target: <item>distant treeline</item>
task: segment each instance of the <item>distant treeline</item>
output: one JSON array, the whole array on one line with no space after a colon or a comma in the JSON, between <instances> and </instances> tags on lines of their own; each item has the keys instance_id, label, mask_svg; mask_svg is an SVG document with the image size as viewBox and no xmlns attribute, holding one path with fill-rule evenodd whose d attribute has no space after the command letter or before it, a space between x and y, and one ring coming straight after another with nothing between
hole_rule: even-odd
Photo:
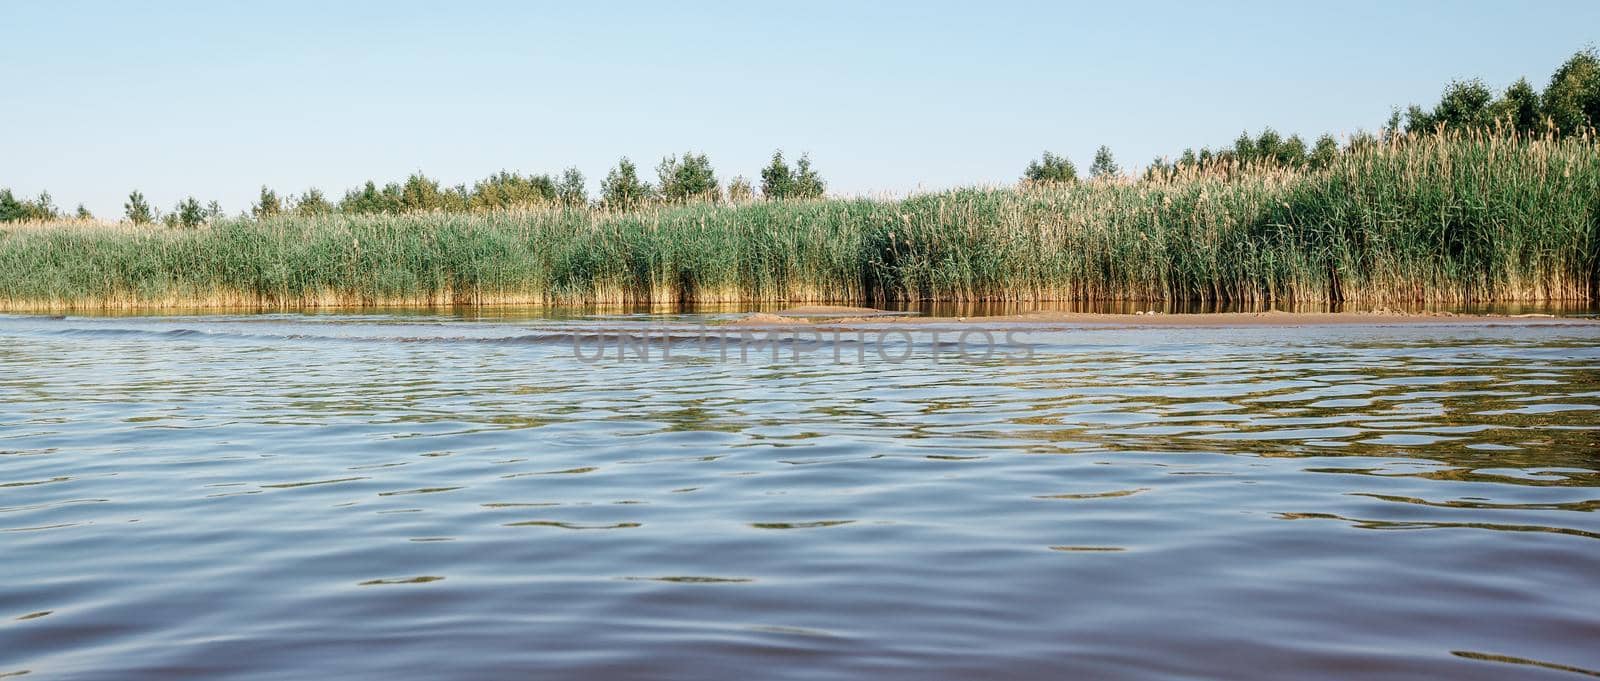
<instances>
[{"instance_id":1,"label":"distant treeline","mask_svg":"<svg viewBox=\"0 0 1600 681\"><path fill-rule=\"evenodd\" d=\"M656 167L657 183L641 180L637 166L624 156L601 182L599 198L591 204L582 172L570 167L557 177L547 174L526 175L503 171L469 185L443 186L439 181L417 172L402 182L391 182L381 186L372 181L346 192L340 200L330 200L320 189L312 188L298 195L282 194L264 185L246 215L257 219L281 215L368 214L395 214L436 211L459 212L558 205L585 206L614 211L632 210L651 204L670 204L694 201L749 201L757 198L757 187L741 175L722 186L706 154L687 153L665 157ZM791 165L779 149L759 174L760 199L821 198L827 185L805 154ZM136 224L162 222L173 227L194 227L225 217L221 206L215 201L204 204L194 197L183 198L166 214L153 207L141 192L134 190L124 205L123 220ZM95 217L80 203L72 215L64 215L47 191L34 199L16 198L9 189L0 189L0 222L58 220L66 217L87 220Z\"/></svg>"},{"instance_id":2,"label":"distant treeline","mask_svg":"<svg viewBox=\"0 0 1600 681\"><path fill-rule=\"evenodd\" d=\"M804 154L791 166L779 150L759 173L759 188L740 175L722 185L706 155L693 153L666 157L657 165L654 185L641 179L636 165L624 156L600 183L598 197L591 201L582 172L570 167L558 176L546 174L525 175L503 171L472 184L449 187L420 173L380 186L371 180L333 201L315 187L295 196L264 187L246 215L258 219L287 214L310 216L328 214L399 214L417 212L466 212L534 206L587 206L610 211L627 211L650 205L702 201L738 203L755 199L819 198L827 186ZM1286 137L1269 128L1253 136L1246 131L1228 147L1184 150L1176 159L1157 158L1144 168L1143 180L1155 180L1195 171L1231 174L1249 168L1325 169L1339 156L1382 142L1396 142L1444 132L1489 131L1506 136L1562 138L1589 135L1600 125L1600 57L1592 47L1575 53L1553 73L1542 93L1523 78L1497 94L1479 79L1451 82L1431 110L1415 105L1394 111L1387 123L1375 132L1358 131L1342 142L1327 133L1308 143L1296 133ZM216 201L203 204L191 195L164 213L153 207L139 191L130 192L121 220L137 224L160 222L173 226L198 226L224 217ZM47 221L65 218L94 219L82 203L69 215L56 207L48 191L32 199L14 197L10 189L0 189L0 221ZM1027 166L1021 180L1027 185L1077 182L1077 167L1065 156L1047 152ZM1098 149L1088 173L1091 179L1123 179L1123 171L1107 146Z\"/></svg>"},{"instance_id":3,"label":"distant treeline","mask_svg":"<svg viewBox=\"0 0 1600 681\"><path fill-rule=\"evenodd\" d=\"M1175 159L1157 157L1144 169L1145 180L1168 176L1190 169L1260 167L1323 169L1331 165L1339 154L1403 136L1414 137L1445 132L1488 130L1508 135L1566 137L1592 134L1600 125L1600 57L1592 47L1575 53L1553 73L1542 93L1522 77L1498 95L1480 79L1451 82L1431 110L1413 104L1403 111L1396 108L1385 125L1376 132L1357 131L1342 144L1331 134L1323 134L1309 144L1296 133L1287 137L1268 127L1254 137L1246 130L1230 145L1217 150L1187 148ZM1047 152L1026 168L1022 180L1028 183L1072 182L1078 180L1076 166L1065 156ZM1118 177L1122 173L1109 148L1102 145L1097 152L1089 172L1090 178Z\"/></svg>"}]
</instances>

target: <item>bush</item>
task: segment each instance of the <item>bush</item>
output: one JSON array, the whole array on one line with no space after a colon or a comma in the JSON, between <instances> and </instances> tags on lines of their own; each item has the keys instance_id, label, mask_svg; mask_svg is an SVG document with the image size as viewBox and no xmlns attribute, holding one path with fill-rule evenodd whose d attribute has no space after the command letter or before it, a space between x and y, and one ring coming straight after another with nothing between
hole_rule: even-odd
<instances>
[{"instance_id":1,"label":"bush","mask_svg":"<svg viewBox=\"0 0 1600 681\"><path fill-rule=\"evenodd\" d=\"M636 166L624 156L618 163L617 167L610 171L601 186L601 204L610 210L630 210L636 208L653 199L655 193L652 187L638 178Z\"/></svg>"},{"instance_id":2,"label":"bush","mask_svg":"<svg viewBox=\"0 0 1600 681\"><path fill-rule=\"evenodd\" d=\"M136 190L130 193L128 201L124 205L126 219L134 224L145 224L153 222L156 216L143 195Z\"/></svg>"},{"instance_id":3,"label":"bush","mask_svg":"<svg viewBox=\"0 0 1600 681\"><path fill-rule=\"evenodd\" d=\"M1109 147L1102 145L1097 151L1090 169L1090 176L1094 179L1113 179L1120 175L1120 169L1116 163Z\"/></svg>"},{"instance_id":4,"label":"bush","mask_svg":"<svg viewBox=\"0 0 1600 681\"><path fill-rule=\"evenodd\" d=\"M1041 185L1070 183L1078 180L1075 165L1065 156L1059 156L1049 151L1044 151L1040 159L1030 162L1025 169L1023 179L1024 183Z\"/></svg>"},{"instance_id":5,"label":"bush","mask_svg":"<svg viewBox=\"0 0 1600 681\"><path fill-rule=\"evenodd\" d=\"M713 170L706 156L685 152L682 157L672 156L665 157L657 167L659 194L663 200L682 203L691 200L718 200L720 196L720 189Z\"/></svg>"}]
</instances>

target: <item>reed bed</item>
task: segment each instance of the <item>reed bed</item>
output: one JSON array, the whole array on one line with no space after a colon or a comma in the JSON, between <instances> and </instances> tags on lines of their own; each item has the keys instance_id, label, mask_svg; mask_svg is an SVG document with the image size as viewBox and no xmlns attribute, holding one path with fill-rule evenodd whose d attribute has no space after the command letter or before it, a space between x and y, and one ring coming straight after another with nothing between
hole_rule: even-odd
<instances>
[{"instance_id":1,"label":"reed bed","mask_svg":"<svg viewBox=\"0 0 1600 681\"><path fill-rule=\"evenodd\" d=\"M1043 187L956 190L893 200L839 199L661 206L625 213L558 207L493 212L223 220L197 229L57 224L0 226L0 310L229 306L288 308L337 305L638 304L744 302L1039 301L1135 300L1228 303L1372 303L1593 300L1600 296L1600 151L1589 138L1549 139L1473 133L1403 139L1347 151L1330 167L1317 171L1215 166L1148 181L1100 181Z\"/></svg>"}]
</instances>

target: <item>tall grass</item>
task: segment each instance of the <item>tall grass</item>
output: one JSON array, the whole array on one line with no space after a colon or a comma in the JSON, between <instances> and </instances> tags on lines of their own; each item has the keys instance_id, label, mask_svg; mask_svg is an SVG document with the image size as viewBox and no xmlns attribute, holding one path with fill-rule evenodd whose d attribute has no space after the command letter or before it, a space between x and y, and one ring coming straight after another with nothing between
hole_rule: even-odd
<instances>
[{"instance_id":1,"label":"tall grass","mask_svg":"<svg viewBox=\"0 0 1600 681\"><path fill-rule=\"evenodd\" d=\"M192 306L298 307L319 305L656 303L761 301L1050 300L1144 300L1228 302L1458 302L1500 300L1593 300L1600 296L1600 151L1592 140L1456 134L1365 146L1316 171L1220 166L1142 182L1105 181L1018 189L968 189L889 200L842 199L721 205L704 203L619 213L578 208L375 216L332 215L228 221L193 230L51 224L0 227L0 309Z\"/></svg>"}]
</instances>

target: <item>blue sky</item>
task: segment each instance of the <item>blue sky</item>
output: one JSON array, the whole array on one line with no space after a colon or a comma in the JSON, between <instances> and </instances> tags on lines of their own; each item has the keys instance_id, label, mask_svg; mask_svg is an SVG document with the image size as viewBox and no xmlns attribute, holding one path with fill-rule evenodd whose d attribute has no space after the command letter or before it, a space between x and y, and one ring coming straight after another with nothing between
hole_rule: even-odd
<instances>
[{"instance_id":1,"label":"blue sky","mask_svg":"<svg viewBox=\"0 0 1600 681\"><path fill-rule=\"evenodd\" d=\"M1221 9L1187 1L1143 4L1022 2L810 3L587 3L168 2L16 2L0 5L0 72L0 183L28 196L47 188L63 208L82 202L103 217L116 217L129 190L138 188L163 210L187 194L220 201L231 213L246 209L262 183L290 193L316 185L333 197L367 179L393 180L419 170L454 185L499 171L554 172L572 164L587 174L591 193L620 155L651 169L663 155L692 150L708 153L721 179L755 174L774 148L809 153L834 192L866 194L1013 182L1027 161L1049 148L1086 167L1097 145L1109 144L1126 167L1193 146L1226 144L1244 128L1315 134L1378 127L1394 105L1432 101L1451 78L1480 76L1497 89L1526 74L1538 87L1571 52L1600 39L1600 2L1349 2L1300 7L1238 2Z\"/></svg>"}]
</instances>

